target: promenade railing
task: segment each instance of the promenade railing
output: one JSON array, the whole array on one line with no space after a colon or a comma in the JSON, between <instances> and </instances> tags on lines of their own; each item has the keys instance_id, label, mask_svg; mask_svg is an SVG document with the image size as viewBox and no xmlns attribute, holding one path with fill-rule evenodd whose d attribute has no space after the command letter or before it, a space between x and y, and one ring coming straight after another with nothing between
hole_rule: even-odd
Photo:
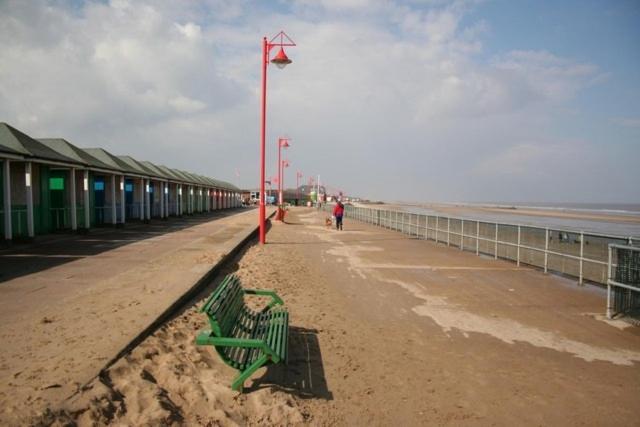
<instances>
[{"instance_id":1,"label":"promenade railing","mask_svg":"<svg viewBox=\"0 0 640 427\"><path fill-rule=\"evenodd\" d=\"M614 244L609 244L609 251L607 293L607 317L610 318L618 314L629 315L636 318L640 317L640 247Z\"/></svg>"},{"instance_id":2,"label":"promenade railing","mask_svg":"<svg viewBox=\"0 0 640 427\"><path fill-rule=\"evenodd\" d=\"M389 210L345 205L345 217L403 233L419 239L430 240L484 256L513 261L518 265L524 264L541 268L546 272L553 272L576 278L581 285L585 280L607 286L608 278L609 244L632 246L640 246L640 238L629 236L619 236L551 227L539 227L514 223L494 222L450 216L419 214L396 210ZM326 204L323 208L330 212L334 206Z\"/></svg>"}]
</instances>

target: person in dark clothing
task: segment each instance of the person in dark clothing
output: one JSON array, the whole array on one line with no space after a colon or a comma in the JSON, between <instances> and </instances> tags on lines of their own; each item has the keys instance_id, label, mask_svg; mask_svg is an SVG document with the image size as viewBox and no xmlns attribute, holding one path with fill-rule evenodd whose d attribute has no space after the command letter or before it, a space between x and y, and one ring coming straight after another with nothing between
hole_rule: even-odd
<instances>
[{"instance_id":1,"label":"person in dark clothing","mask_svg":"<svg viewBox=\"0 0 640 427\"><path fill-rule=\"evenodd\" d=\"M336 219L336 229L338 230L342 230L343 228L343 224L344 206L341 201L338 200L333 210L333 214Z\"/></svg>"}]
</instances>

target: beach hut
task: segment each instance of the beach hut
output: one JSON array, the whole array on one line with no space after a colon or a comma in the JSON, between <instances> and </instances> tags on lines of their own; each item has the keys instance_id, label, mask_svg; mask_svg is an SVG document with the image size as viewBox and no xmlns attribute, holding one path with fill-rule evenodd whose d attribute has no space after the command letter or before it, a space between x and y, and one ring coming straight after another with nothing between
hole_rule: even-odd
<instances>
[{"instance_id":1,"label":"beach hut","mask_svg":"<svg viewBox=\"0 0 640 427\"><path fill-rule=\"evenodd\" d=\"M165 218L172 214L178 216L184 213L207 212L217 209L237 206L238 189L227 182L188 172L157 165L148 161L139 161L128 155L117 156L101 148L81 148L62 138L49 138L35 139L5 123L0 123L0 232L5 240L67 230L87 230L92 227L106 225L122 225L133 219L147 221L153 218Z\"/></svg>"},{"instance_id":2,"label":"beach hut","mask_svg":"<svg viewBox=\"0 0 640 427\"><path fill-rule=\"evenodd\" d=\"M2 233L7 241L16 238L31 238L36 234L49 233L72 225L72 197L59 197L57 192L64 192L74 187L69 178L77 169L86 170L86 163L75 156L66 156L5 123L0 123L0 158L2 162L2 171L0 181L0 197L2 201L2 210L0 210ZM82 209L89 209L89 202L83 198Z\"/></svg>"},{"instance_id":3,"label":"beach hut","mask_svg":"<svg viewBox=\"0 0 640 427\"><path fill-rule=\"evenodd\" d=\"M117 188L117 194L113 199L120 199L115 202L115 207L117 214L118 224L124 224L128 221L135 219L143 219L141 213L143 210L142 199L143 201L142 193L143 185L142 185L145 175L140 173L138 169L132 167L113 154L101 148L85 148L84 151L109 166L113 173L111 179L114 185L111 186L112 192ZM101 185L98 185L97 191L94 185L94 191L100 192ZM105 180L105 177L101 177L100 182ZM105 203L101 203L103 209Z\"/></svg>"},{"instance_id":4,"label":"beach hut","mask_svg":"<svg viewBox=\"0 0 640 427\"><path fill-rule=\"evenodd\" d=\"M65 139L44 138L37 140L55 151L84 165L85 169L79 174L73 169L66 169L62 168L52 169L49 188L51 205L52 221L57 229L77 229L77 216L80 217L84 228L105 224L110 224L114 225L123 220L119 218L118 199L116 195L118 183L116 179L120 173L109 165L101 161ZM84 199L84 170L87 173L88 182L89 210L86 215L83 207L80 213L72 207L76 205L76 201ZM89 227L86 226L87 214Z\"/></svg>"}]
</instances>

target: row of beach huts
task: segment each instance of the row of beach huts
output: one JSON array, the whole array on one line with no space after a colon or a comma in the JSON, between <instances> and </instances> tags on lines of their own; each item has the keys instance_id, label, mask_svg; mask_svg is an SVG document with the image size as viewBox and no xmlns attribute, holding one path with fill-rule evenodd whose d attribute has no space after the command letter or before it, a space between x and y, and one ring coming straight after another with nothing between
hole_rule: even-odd
<instances>
[{"instance_id":1,"label":"row of beach huts","mask_svg":"<svg viewBox=\"0 0 640 427\"><path fill-rule=\"evenodd\" d=\"M80 148L64 139L36 139L5 123L0 123L0 232L6 241L65 231L85 230L103 225L118 226L130 221L144 221L237 207L241 206L240 189L227 182L133 158L127 155L115 155L102 148Z\"/></svg>"}]
</instances>

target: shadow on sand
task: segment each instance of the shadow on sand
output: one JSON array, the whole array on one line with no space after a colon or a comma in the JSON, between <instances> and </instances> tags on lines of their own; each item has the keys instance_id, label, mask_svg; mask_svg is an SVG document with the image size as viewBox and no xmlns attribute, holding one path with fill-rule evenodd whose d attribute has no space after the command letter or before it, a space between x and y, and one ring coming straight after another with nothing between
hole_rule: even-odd
<instances>
[{"instance_id":1,"label":"shadow on sand","mask_svg":"<svg viewBox=\"0 0 640 427\"><path fill-rule=\"evenodd\" d=\"M325 376L321 352L316 330L293 326L289 330L289 357L288 364L282 364L270 365L263 377L255 379L251 386L244 389L245 393L254 391L264 388L270 388L289 393L303 399L316 399L333 400L333 394L328 389Z\"/></svg>"}]
</instances>

